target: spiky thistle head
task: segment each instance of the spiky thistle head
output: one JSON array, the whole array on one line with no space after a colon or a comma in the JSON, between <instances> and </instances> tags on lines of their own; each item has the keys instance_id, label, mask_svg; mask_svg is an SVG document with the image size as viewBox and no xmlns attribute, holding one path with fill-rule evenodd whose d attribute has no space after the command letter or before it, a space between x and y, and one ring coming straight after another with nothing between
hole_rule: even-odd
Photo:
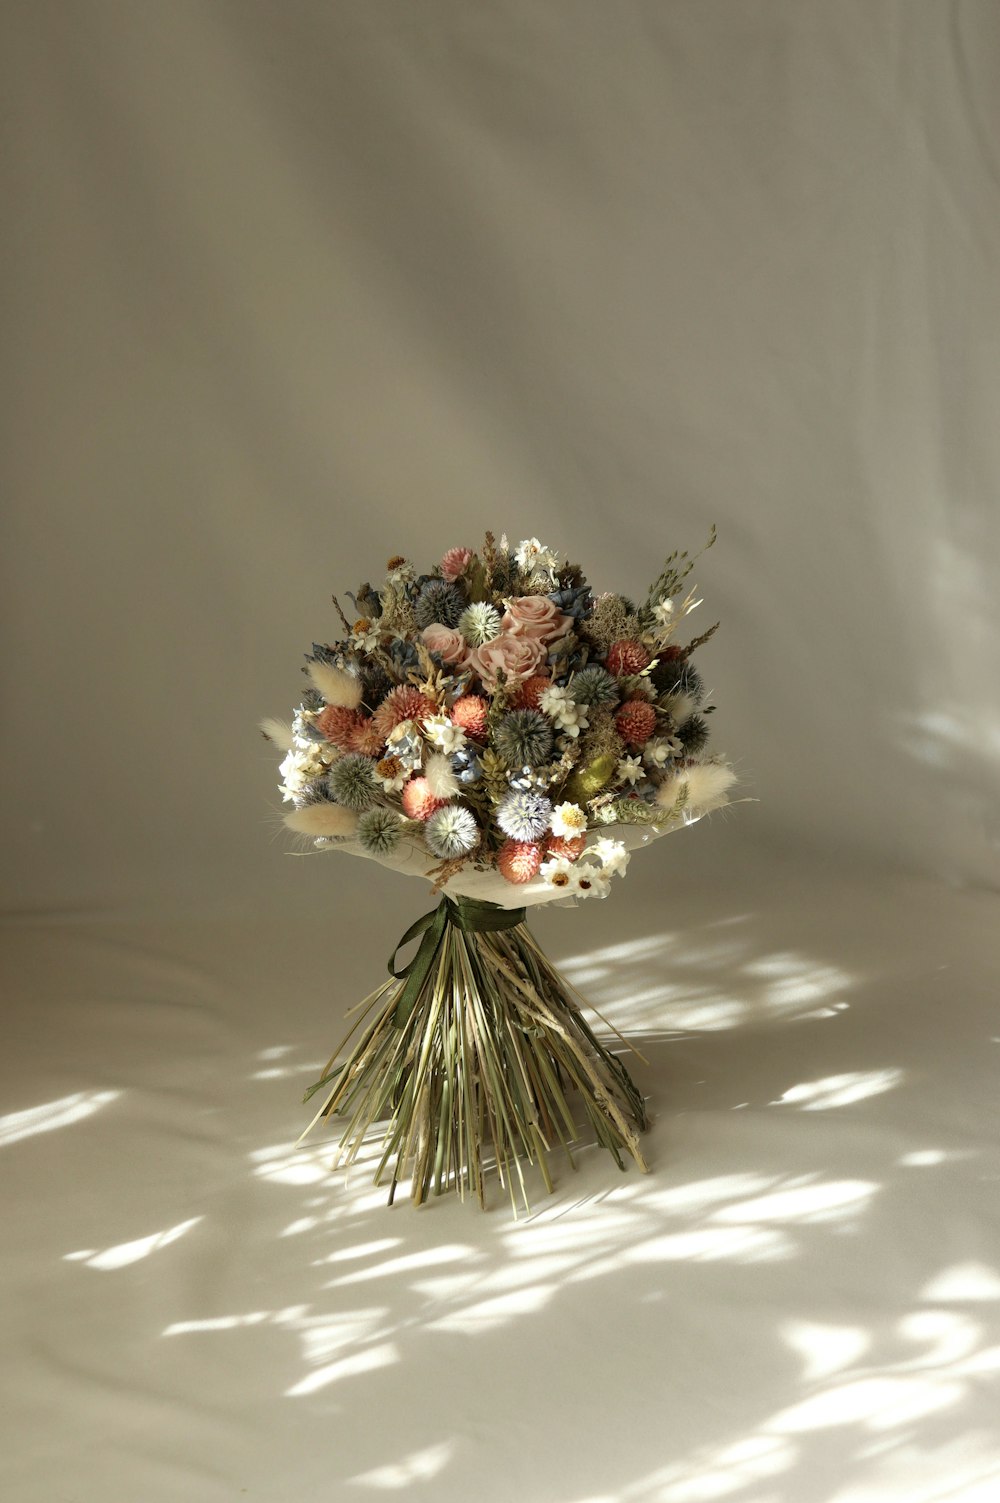
<instances>
[{"instance_id":1,"label":"spiky thistle head","mask_svg":"<svg viewBox=\"0 0 1000 1503\"><path fill-rule=\"evenodd\" d=\"M452 859L469 854L479 843L479 830L474 817L470 810L458 804L449 803L432 814L425 827L425 840L432 853L444 860Z\"/></svg>"},{"instance_id":2,"label":"spiky thistle head","mask_svg":"<svg viewBox=\"0 0 1000 1503\"><path fill-rule=\"evenodd\" d=\"M487 602L476 602L463 611L458 620L458 629L470 646L477 647L495 639L501 633L501 617L496 608Z\"/></svg>"},{"instance_id":3,"label":"spiky thistle head","mask_svg":"<svg viewBox=\"0 0 1000 1503\"><path fill-rule=\"evenodd\" d=\"M373 855L383 856L391 854L398 844L401 832L401 823L399 815L392 809L382 806L376 806L368 809L360 815L357 828L358 837L363 847Z\"/></svg>"},{"instance_id":4,"label":"spiky thistle head","mask_svg":"<svg viewBox=\"0 0 1000 1503\"><path fill-rule=\"evenodd\" d=\"M689 756L695 756L703 750L709 738L709 726L703 716L694 714L675 733L683 745L685 754Z\"/></svg>"},{"instance_id":5,"label":"spiky thistle head","mask_svg":"<svg viewBox=\"0 0 1000 1503\"><path fill-rule=\"evenodd\" d=\"M681 658L662 658L652 671L651 676L654 686L660 695L673 695L684 694L698 703L704 694L703 682L698 672L688 660Z\"/></svg>"},{"instance_id":6,"label":"spiky thistle head","mask_svg":"<svg viewBox=\"0 0 1000 1503\"><path fill-rule=\"evenodd\" d=\"M551 725L545 716L537 709L523 709L513 711L504 716L495 729L493 738L494 748L509 768L540 767L549 757L553 744L553 733Z\"/></svg>"},{"instance_id":7,"label":"spiky thistle head","mask_svg":"<svg viewBox=\"0 0 1000 1503\"><path fill-rule=\"evenodd\" d=\"M534 842L540 840L547 832L552 810L551 802L544 795L530 791L514 790L503 799L496 810L496 822L503 832L517 842Z\"/></svg>"},{"instance_id":8,"label":"spiky thistle head","mask_svg":"<svg viewBox=\"0 0 1000 1503\"><path fill-rule=\"evenodd\" d=\"M371 759L360 754L348 753L332 765L327 780L329 791L336 803L357 811L368 809L376 800L378 791L372 775L373 763Z\"/></svg>"},{"instance_id":9,"label":"spiky thistle head","mask_svg":"<svg viewBox=\"0 0 1000 1503\"><path fill-rule=\"evenodd\" d=\"M438 623L452 628L456 627L464 606L463 596L455 584L434 577L424 585L414 605L414 615L417 628L421 630L432 624Z\"/></svg>"},{"instance_id":10,"label":"spiky thistle head","mask_svg":"<svg viewBox=\"0 0 1000 1503\"><path fill-rule=\"evenodd\" d=\"M617 703L619 696L618 688L614 677L599 665L593 664L581 669L574 675L569 687L571 695L576 702L595 707L608 706Z\"/></svg>"}]
</instances>

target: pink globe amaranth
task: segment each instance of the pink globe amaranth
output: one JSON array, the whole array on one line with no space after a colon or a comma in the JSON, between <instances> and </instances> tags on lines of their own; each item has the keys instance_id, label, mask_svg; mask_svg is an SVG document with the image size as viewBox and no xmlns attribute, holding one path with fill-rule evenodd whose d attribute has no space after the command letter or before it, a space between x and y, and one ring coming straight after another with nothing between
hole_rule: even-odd
<instances>
[{"instance_id":1,"label":"pink globe amaranth","mask_svg":"<svg viewBox=\"0 0 1000 1503\"><path fill-rule=\"evenodd\" d=\"M546 857L564 858L572 862L577 860L583 852L586 846L586 835L582 834L574 837L560 837L553 835L546 838L544 850Z\"/></svg>"},{"instance_id":2,"label":"pink globe amaranth","mask_svg":"<svg viewBox=\"0 0 1000 1503\"><path fill-rule=\"evenodd\" d=\"M497 853L497 866L504 878L513 884L522 884L531 880L539 871L543 855L541 846L532 842L523 842L508 838Z\"/></svg>"},{"instance_id":3,"label":"pink globe amaranth","mask_svg":"<svg viewBox=\"0 0 1000 1503\"><path fill-rule=\"evenodd\" d=\"M502 672L508 685L521 683L537 674L546 659L546 649L538 639L501 633L496 639L477 648L467 656L466 665L477 675L488 692L493 694L497 687L497 673Z\"/></svg>"},{"instance_id":4,"label":"pink globe amaranth","mask_svg":"<svg viewBox=\"0 0 1000 1503\"><path fill-rule=\"evenodd\" d=\"M450 710L450 717L453 723L461 728L470 739L477 741L483 741L487 735L488 713L488 702L479 695L464 695L455 701Z\"/></svg>"},{"instance_id":5,"label":"pink globe amaranth","mask_svg":"<svg viewBox=\"0 0 1000 1503\"><path fill-rule=\"evenodd\" d=\"M573 627L573 618L563 613L549 598L540 594L513 598L509 602L501 623L502 631L510 635L536 639L547 646L566 634Z\"/></svg>"},{"instance_id":6,"label":"pink globe amaranth","mask_svg":"<svg viewBox=\"0 0 1000 1503\"><path fill-rule=\"evenodd\" d=\"M448 800L434 796L425 777L414 777L409 780L402 790L402 808L408 818L425 821L440 808L446 804Z\"/></svg>"},{"instance_id":7,"label":"pink globe amaranth","mask_svg":"<svg viewBox=\"0 0 1000 1503\"><path fill-rule=\"evenodd\" d=\"M517 687L511 697L510 702L512 708L517 709L529 708L537 710L542 693L552 685L552 679L547 674L537 674L527 679Z\"/></svg>"},{"instance_id":8,"label":"pink globe amaranth","mask_svg":"<svg viewBox=\"0 0 1000 1503\"><path fill-rule=\"evenodd\" d=\"M607 671L618 677L636 674L642 672L652 660L651 653L643 644L635 640L622 640L612 644L608 651L605 662Z\"/></svg>"},{"instance_id":9,"label":"pink globe amaranth","mask_svg":"<svg viewBox=\"0 0 1000 1503\"><path fill-rule=\"evenodd\" d=\"M619 735L629 746L640 747L648 741L656 728L657 718L655 708L645 700L627 701L615 714L615 727Z\"/></svg>"}]
</instances>

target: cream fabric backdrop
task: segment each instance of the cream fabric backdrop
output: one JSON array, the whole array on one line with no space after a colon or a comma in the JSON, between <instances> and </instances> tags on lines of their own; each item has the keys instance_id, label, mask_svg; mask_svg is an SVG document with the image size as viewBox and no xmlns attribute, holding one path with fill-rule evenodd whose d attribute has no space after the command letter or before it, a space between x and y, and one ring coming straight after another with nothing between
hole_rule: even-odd
<instances>
[{"instance_id":1,"label":"cream fabric backdrop","mask_svg":"<svg viewBox=\"0 0 1000 1503\"><path fill-rule=\"evenodd\" d=\"M425 560L493 525L567 549L601 586L640 589L672 546L698 548L713 519L721 541L698 568L706 619L725 623L703 659L719 703L715 732L760 800L690 857L712 863L730 840L784 842L997 883L1000 635L994 578L1000 540L999 7L987 3L500 3L39 2L5 7L7 395L5 860L8 902L30 908L138 909L308 901L318 885L310 863L284 863L264 811L279 808L272 759L252 731L259 714L288 712L307 644L335 630L329 593L354 588L397 550Z\"/></svg>"},{"instance_id":2,"label":"cream fabric backdrop","mask_svg":"<svg viewBox=\"0 0 1000 1503\"><path fill-rule=\"evenodd\" d=\"M4 857L1 1082L0 1496L12 1503L273 1503L405 1493L419 1503L995 1503L1000 1491L996 944L1000 473L1000 7L993 0L688 3L569 0L268 0L10 0L0 9L4 233ZM427 893L368 863L286 859L274 758L253 727L294 703L302 652L336 626L328 598L377 573L390 551L427 559L494 526L569 550L601 586L641 590L671 547L699 548L713 519L721 540L697 568L705 620L725 623L701 658L719 704L715 732L758 801L655 846L609 902L532 921L554 959L644 1052L635 1077L650 1101L649 1176L619 1172L589 1144L517 1224L497 1191L486 1215L447 1196L418 1212L330 1169L327 1147L293 1148L308 1115L299 1100Z\"/></svg>"}]
</instances>

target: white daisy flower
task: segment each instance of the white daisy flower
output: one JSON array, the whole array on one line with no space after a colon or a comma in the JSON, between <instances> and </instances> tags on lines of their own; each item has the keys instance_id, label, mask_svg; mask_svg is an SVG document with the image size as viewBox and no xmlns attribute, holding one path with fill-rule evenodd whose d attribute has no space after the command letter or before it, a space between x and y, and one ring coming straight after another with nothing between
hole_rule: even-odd
<instances>
[{"instance_id":1,"label":"white daisy flower","mask_svg":"<svg viewBox=\"0 0 1000 1503\"><path fill-rule=\"evenodd\" d=\"M376 763L373 769L373 777L381 786L386 793L399 793L410 778L410 771L396 758L399 771L393 776L387 776L380 773L378 769L381 764Z\"/></svg>"},{"instance_id":2,"label":"white daisy flower","mask_svg":"<svg viewBox=\"0 0 1000 1503\"><path fill-rule=\"evenodd\" d=\"M539 874L549 886L562 889L572 889L574 885L574 864L565 858L551 857L541 863Z\"/></svg>"},{"instance_id":3,"label":"white daisy flower","mask_svg":"<svg viewBox=\"0 0 1000 1503\"><path fill-rule=\"evenodd\" d=\"M550 828L557 837L572 838L585 832L587 825L587 815L580 806L572 802L565 802L554 807L550 821Z\"/></svg>"},{"instance_id":4,"label":"white daisy flower","mask_svg":"<svg viewBox=\"0 0 1000 1503\"><path fill-rule=\"evenodd\" d=\"M323 749L319 743L296 740L296 744L288 751L279 768L282 780L280 787L283 797L283 801L297 803L304 798L309 784L325 773L327 764L322 754Z\"/></svg>"},{"instance_id":5,"label":"white daisy flower","mask_svg":"<svg viewBox=\"0 0 1000 1503\"><path fill-rule=\"evenodd\" d=\"M570 886L572 894L584 898L590 897L603 898L608 896L611 886L610 879L602 869L585 862L579 862L573 866Z\"/></svg>"},{"instance_id":6,"label":"white daisy flower","mask_svg":"<svg viewBox=\"0 0 1000 1503\"><path fill-rule=\"evenodd\" d=\"M381 633L378 623L367 618L360 618L351 632L350 639L355 647L364 651L370 651L379 645Z\"/></svg>"}]
</instances>

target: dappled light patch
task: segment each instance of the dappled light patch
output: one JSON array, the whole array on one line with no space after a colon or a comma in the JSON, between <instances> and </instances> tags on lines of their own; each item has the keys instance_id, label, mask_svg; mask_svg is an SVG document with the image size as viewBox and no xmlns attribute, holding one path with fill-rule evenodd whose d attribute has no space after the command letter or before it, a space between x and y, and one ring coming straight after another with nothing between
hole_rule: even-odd
<instances>
[{"instance_id":1,"label":"dappled light patch","mask_svg":"<svg viewBox=\"0 0 1000 1503\"><path fill-rule=\"evenodd\" d=\"M100 1250L80 1250L64 1255L64 1261L79 1262L89 1267L103 1271L115 1270L138 1262L172 1244L204 1219L199 1216L185 1221L169 1229L158 1231L145 1236Z\"/></svg>"},{"instance_id":2,"label":"dappled light patch","mask_svg":"<svg viewBox=\"0 0 1000 1503\"><path fill-rule=\"evenodd\" d=\"M893 1089L902 1083L905 1072L898 1068L889 1067L875 1070L848 1072L798 1084L787 1089L773 1105L791 1105L805 1111L817 1111L830 1110L848 1106Z\"/></svg>"},{"instance_id":3,"label":"dappled light patch","mask_svg":"<svg viewBox=\"0 0 1000 1503\"><path fill-rule=\"evenodd\" d=\"M0 1116L0 1148L36 1135L78 1124L121 1097L123 1092L119 1090L104 1090L79 1092L39 1106Z\"/></svg>"},{"instance_id":4,"label":"dappled light patch","mask_svg":"<svg viewBox=\"0 0 1000 1503\"><path fill-rule=\"evenodd\" d=\"M396 1461L389 1462L347 1480L357 1485L382 1490L401 1490L428 1481L439 1474L447 1464L455 1449L455 1441L446 1440L410 1453Z\"/></svg>"}]
</instances>

